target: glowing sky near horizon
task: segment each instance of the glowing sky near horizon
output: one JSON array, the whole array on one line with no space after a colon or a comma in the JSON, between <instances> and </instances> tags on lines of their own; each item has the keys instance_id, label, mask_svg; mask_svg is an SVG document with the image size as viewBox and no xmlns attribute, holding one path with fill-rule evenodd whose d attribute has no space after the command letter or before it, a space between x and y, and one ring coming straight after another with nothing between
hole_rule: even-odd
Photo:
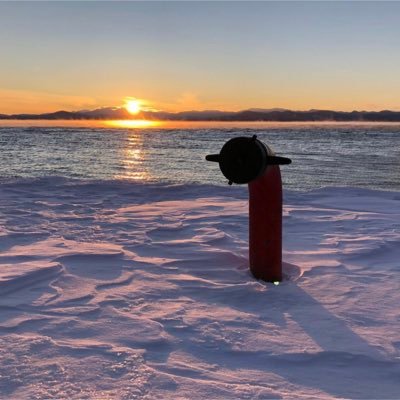
<instances>
[{"instance_id":1,"label":"glowing sky near horizon","mask_svg":"<svg viewBox=\"0 0 400 400\"><path fill-rule=\"evenodd\" d=\"M282 107L294 109L326 108L341 110L374 110L387 109L400 110L400 3L390 2L163 2L0 2L0 113L45 112L61 109L73 110L122 105L127 97L144 99L154 108L172 111L195 109L237 110L253 107Z\"/></svg>"}]
</instances>

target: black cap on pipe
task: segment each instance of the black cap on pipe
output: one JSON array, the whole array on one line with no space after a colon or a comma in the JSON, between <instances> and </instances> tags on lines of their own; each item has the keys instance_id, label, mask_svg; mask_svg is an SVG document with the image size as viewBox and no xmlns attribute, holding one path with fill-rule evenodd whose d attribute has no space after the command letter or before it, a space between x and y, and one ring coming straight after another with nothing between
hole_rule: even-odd
<instances>
[{"instance_id":1,"label":"black cap on pipe","mask_svg":"<svg viewBox=\"0 0 400 400\"><path fill-rule=\"evenodd\" d=\"M205 157L207 161L218 162L219 162L219 154L210 154L212 155L208 155Z\"/></svg>"},{"instance_id":2,"label":"black cap on pipe","mask_svg":"<svg viewBox=\"0 0 400 400\"><path fill-rule=\"evenodd\" d=\"M233 138L224 144L219 154L213 154L205 156L207 161L218 162L222 173L227 178L229 182L240 184L248 183L262 175L268 165L277 165L290 164L291 160L289 158L274 156L270 150L260 141L254 135L252 138L242 137Z\"/></svg>"}]
</instances>

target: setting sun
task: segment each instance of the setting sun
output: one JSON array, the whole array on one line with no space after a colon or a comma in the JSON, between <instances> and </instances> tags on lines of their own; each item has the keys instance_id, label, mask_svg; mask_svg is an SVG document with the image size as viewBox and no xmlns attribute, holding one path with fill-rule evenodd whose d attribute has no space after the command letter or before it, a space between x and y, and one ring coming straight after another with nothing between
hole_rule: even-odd
<instances>
[{"instance_id":1,"label":"setting sun","mask_svg":"<svg viewBox=\"0 0 400 400\"><path fill-rule=\"evenodd\" d=\"M141 103L139 100L133 99L129 99L131 100L127 100L125 106L126 110L131 114L138 114L141 110Z\"/></svg>"}]
</instances>

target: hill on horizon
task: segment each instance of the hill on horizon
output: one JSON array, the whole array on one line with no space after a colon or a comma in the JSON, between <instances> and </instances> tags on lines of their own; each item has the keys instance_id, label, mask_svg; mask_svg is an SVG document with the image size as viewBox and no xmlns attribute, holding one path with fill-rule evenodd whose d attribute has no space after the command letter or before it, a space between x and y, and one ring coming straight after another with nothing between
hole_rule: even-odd
<instances>
[{"instance_id":1,"label":"hill on horizon","mask_svg":"<svg viewBox=\"0 0 400 400\"><path fill-rule=\"evenodd\" d=\"M235 112L215 110L197 110L177 112L175 113L163 111L142 111L135 115L130 114L124 107L105 107L92 110L70 111L60 110L52 113L32 114L27 113L6 115L7 114L0 114L0 120L118 120L143 119L165 121L221 121L225 122L234 121L244 121L248 122L255 121L299 122L338 121L342 122L349 121L386 122L400 122L400 111L383 110L381 111L353 111L349 112L341 111L311 109L307 111L297 111L280 108L263 109L261 108L252 108Z\"/></svg>"}]
</instances>

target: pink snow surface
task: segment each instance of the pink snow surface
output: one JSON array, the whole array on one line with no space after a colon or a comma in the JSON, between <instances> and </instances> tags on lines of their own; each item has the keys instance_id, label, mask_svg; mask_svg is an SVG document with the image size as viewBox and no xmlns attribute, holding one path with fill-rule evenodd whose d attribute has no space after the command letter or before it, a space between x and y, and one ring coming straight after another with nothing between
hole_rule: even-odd
<instances>
[{"instance_id":1,"label":"pink snow surface","mask_svg":"<svg viewBox=\"0 0 400 400\"><path fill-rule=\"evenodd\" d=\"M0 185L0 310L0 393L3 398L34 399L67 398L136 399L319 399L342 398L375 399L400 398L400 193L344 188L328 188L305 193L286 192L284 202L284 239L285 281L276 286L254 280L248 270L247 187L169 186L115 182L84 182L55 179L12 181Z\"/></svg>"}]
</instances>

